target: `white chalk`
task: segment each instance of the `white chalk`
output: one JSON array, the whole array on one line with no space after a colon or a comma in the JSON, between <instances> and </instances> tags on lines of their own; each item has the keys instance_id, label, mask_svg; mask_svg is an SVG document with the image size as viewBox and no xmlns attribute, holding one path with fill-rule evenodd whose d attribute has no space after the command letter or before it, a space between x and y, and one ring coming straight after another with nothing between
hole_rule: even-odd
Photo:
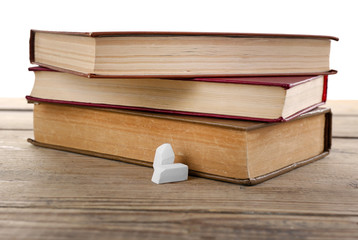
<instances>
[{"instance_id":1,"label":"white chalk","mask_svg":"<svg viewBox=\"0 0 358 240\"><path fill-rule=\"evenodd\" d=\"M152 178L152 182L159 184L164 183L183 181L188 179L188 166L184 164L180 163L174 163L175 155L172 148L170 144L167 143L162 145L157 148L153 164L154 172Z\"/></svg>"},{"instance_id":2,"label":"white chalk","mask_svg":"<svg viewBox=\"0 0 358 240\"><path fill-rule=\"evenodd\" d=\"M152 177L152 182L159 184L173 182L183 181L188 179L188 166L184 164L178 163L174 164L172 164L160 166L156 166Z\"/></svg>"},{"instance_id":3,"label":"white chalk","mask_svg":"<svg viewBox=\"0 0 358 240\"><path fill-rule=\"evenodd\" d=\"M171 145L167 143L163 144L156 149L155 157L154 159L153 166L160 165L173 164L175 159L175 155Z\"/></svg>"}]
</instances>

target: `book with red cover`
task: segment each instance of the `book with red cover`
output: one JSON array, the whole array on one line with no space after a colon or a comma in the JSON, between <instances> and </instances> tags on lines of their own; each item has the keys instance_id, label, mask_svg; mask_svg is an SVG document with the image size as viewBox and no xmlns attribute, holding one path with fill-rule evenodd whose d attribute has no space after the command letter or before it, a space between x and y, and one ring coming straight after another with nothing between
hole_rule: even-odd
<instances>
[{"instance_id":1,"label":"book with red cover","mask_svg":"<svg viewBox=\"0 0 358 240\"><path fill-rule=\"evenodd\" d=\"M28 69L35 72L35 83L31 95L26 97L29 102L44 102L110 108L126 109L200 116L227 118L271 122L287 121L313 109L325 103L327 94L327 75L309 76L282 76L219 78L164 79L158 78L89 78L38 67Z\"/></svg>"},{"instance_id":2,"label":"book with red cover","mask_svg":"<svg viewBox=\"0 0 358 240\"><path fill-rule=\"evenodd\" d=\"M30 62L36 64L53 69L67 72L88 77L146 77L171 78L216 77L298 75L322 75L329 74L329 61L331 41L338 41L338 37L317 35L282 34L245 33L191 32L68 32L31 30L30 39Z\"/></svg>"}]
</instances>

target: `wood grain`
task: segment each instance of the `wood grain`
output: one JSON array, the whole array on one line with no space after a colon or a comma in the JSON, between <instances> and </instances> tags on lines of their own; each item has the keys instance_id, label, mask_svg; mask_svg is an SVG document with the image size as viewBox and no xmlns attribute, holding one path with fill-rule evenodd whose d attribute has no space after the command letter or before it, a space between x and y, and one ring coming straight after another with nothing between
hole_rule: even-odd
<instances>
[{"instance_id":1,"label":"wood grain","mask_svg":"<svg viewBox=\"0 0 358 240\"><path fill-rule=\"evenodd\" d=\"M356 226L358 217L324 216L297 216L258 214L252 214L248 213L238 214L182 212L140 211L132 211L57 209L24 209L8 208L0 211L0 221L4 227L0 232L5 239L15 236L26 239L29 235L33 239L42 239L45 235L46 239L239 239L287 239L353 239L358 237Z\"/></svg>"},{"instance_id":2,"label":"wood grain","mask_svg":"<svg viewBox=\"0 0 358 240\"><path fill-rule=\"evenodd\" d=\"M334 138L331 153L328 157L253 187L242 186L194 177L190 177L188 181L170 184L157 185L150 182L153 169L135 165L92 157L36 147L26 142L27 137L32 137L32 131L23 131L25 119L31 120L31 116L22 111L18 116L12 111L6 113L8 121L1 121L0 140L0 239L190 239L236 239L241 238L264 239L358 239L358 162L358 138ZM8 120L21 118L21 113L24 118L20 121ZM342 121L336 125L346 124Z\"/></svg>"},{"instance_id":3,"label":"wood grain","mask_svg":"<svg viewBox=\"0 0 358 240\"><path fill-rule=\"evenodd\" d=\"M6 110L4 111L0 111L0 130L32 130L33 128L33 119L32 121L33 116L33 112L31 111L10 111Z\"/></svg>"},{"instance_id":4,"label":"wood grain","mask_svg":"<svg viewBox=\"0 0 358 240\"><path fill-rule=\"evenodd\" d=\"M358 118L357 116L345 115L334 115L332 123L333 132L333 136L335 137L346 138L358 138Z\"/></svg>"}]
</instances>

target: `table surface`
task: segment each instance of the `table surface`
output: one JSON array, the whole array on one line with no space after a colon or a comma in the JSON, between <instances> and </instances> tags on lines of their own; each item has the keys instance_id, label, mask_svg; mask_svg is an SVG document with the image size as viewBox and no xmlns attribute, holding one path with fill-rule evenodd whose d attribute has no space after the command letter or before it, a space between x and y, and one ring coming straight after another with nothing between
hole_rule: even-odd
<instances>
[{"instance_id":1,"label":"table surface","mask_svg":"<svg viewBox=\"0 0 358 240\"><path fill-rule=\"evenodd\" d=\"M152 169L145 167L93 157L36 147L26 142L26 138L33 137L32 122L32 106L26 104L23 99L0 99L0 239L179 239L235 239L242 238L269 239L358 239L358 101L330 101L327 105L331 106L334 115L333 122L333 144L331 152L328 157L255 186L244 186L195 177L189 177L188 181L168 184L157 185L151 182Z\"/></svg>"}]
</instances>

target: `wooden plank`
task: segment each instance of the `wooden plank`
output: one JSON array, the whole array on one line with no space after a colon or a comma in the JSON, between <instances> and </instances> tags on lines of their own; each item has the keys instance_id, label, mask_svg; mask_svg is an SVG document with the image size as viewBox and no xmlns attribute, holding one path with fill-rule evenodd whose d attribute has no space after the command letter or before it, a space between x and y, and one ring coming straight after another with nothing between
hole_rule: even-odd
<instances>
[{"instance_id":1,"label":"wooden plank","mask_svg":"<svg viewBox=\"0 0 358 240\"><path fill-rule=\"evenodd\" d=\"M358 100L328 100L326 104L326 106L331 108L334 115L358 115Z\"/></svg>"},{"instance_id":2,"label":"wooden plank","mask_svg":"<svg viewBox=\"0 0 358 240\"><path fill-rule=\"evenodd\" d=\"M33 109L33 104L27 104L27 101L24 96L24 98L0 98L0 110L15 110L19 111L22 110L29 111Z\"/></svg>"},{"instance_id":3,"label":"wooden plank","mask_svg":"<svg viewBox=\"0 0 358 240\"><path fill-rule=\"evenodd\" d=\"M25 141L27 137L32 137L29 131L0 131L1 136L0 155L1 162L0 175L0 205L4 207L23 208L29 208L102 209L144 211L148 210L173 211L192 211L226 213L232 213L253 212L258 214L269 213L292 214L356 216L358 212L358 189L357 139L334 139L333 148L331 155L323 159L266 182L253 187L247 187L200 178L190 177L188 181L178 183L159 185L154 184L150 181L153 169L145 167L48 149L34 147Z\"/></svg>"},{"instance_id":4,"label":"wooden plank","mask_svg":"<svg viewBox=\"0 0 358 240\"><path fill-rule=\"evenodd\" d=\"M0 130L5 130L3 129L12 130L32 130L33 128L33 112L31 111L9 111L3 110L5 111L0 111Z\"/></svg>"},{"instance_id":5,"label":"wooden plank","mask_svg":"<svg viewBox=\"0 0 358 240\"><path fill-rule=\"evenodd\" d=\"M358 217L354 216L343 217L339 216L316 216L255 214L245 213L236 214L214 213L188 212L148 211L120 211L88 209L81 210L73 209L55 209L8 208L0 210L0 236L5 239L13 239L15 235L17 239L54 239L249 239L358 239L358 230L357 225Z\"/></svg>"},{"instance_id":6,"label":"wooden plank","mask_svg":"<svg viewBox=\"0 0 358 240\"><path fill-rule=\"evenodd\" d=\"M333 127L332 128L333 133L333 137L348 137L352 138L353 137L358 138L358 114L357 116L343 115L333 115L333 119L332 123Z\"/></svg>"}]
</instances>

